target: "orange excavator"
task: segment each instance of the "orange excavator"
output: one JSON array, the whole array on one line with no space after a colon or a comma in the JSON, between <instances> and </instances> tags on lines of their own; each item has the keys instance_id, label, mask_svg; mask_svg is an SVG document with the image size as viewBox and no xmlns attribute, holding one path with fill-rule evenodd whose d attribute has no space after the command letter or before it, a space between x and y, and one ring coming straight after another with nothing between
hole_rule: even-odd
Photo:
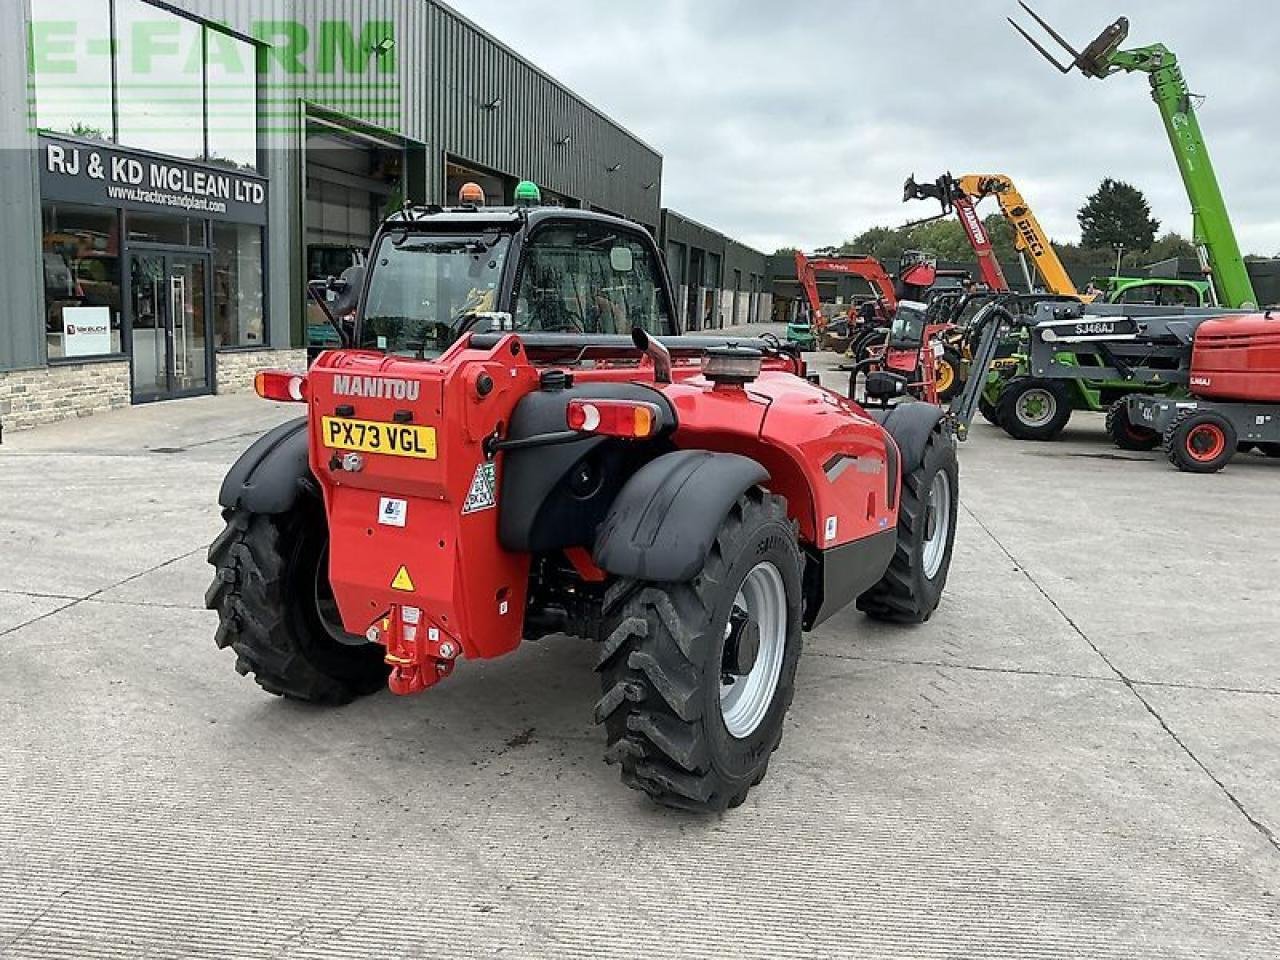
<instances>
[{"instance_id":1,"label":"orange excavator","mask_svg":"<svg viewBox=\"0 0 1280 960\"><path fill-rule=\"evenodd\" d=\"M877 258L863 255L808 256L800 251L795 252L796 275L803 291L809 319L808 331L803 323L793 325L795 332L789 331L789 340L807 340L810 348L832 346L828 333L832 325L823 312L817 284L817 274L822 273L860 277L869 284L875 295L861 314L852 306L846 319L847 326L836 339L846 341L852 338L860 323L887 325L898 303L898 295L891 278Z\"/></svg>"},{"instance_id":2,"label":"orange excavator","mask_svg":"<svg viewBox=\"0 0 1280 960\"><path fill-rule=\"evenodd\" d=\"M881 371L901 377L905 390L933 404L942 401L936 376L938 364L935 345L947 326L928 326L925 320L925 304L899 298L899 290L880 262L874 257L859 255L809 257L798 251L795 256L797 277L805 293L809 314L813 319L810 346L832 346L842 340L847 347L861 336L867 341L859 351L851 368L850 397L855 395L858 375ZM850 308L841 337L834 336L837 323L828 322L823 314L816 280L819 272L862 277L876 292L875 300L865 301L860 308ZM904 259L900 272L901 289L906 297L920 295L934 284L937 274L935 259L917 254ZM798 340L789 330L789 339Z\"/></svg>"}]
</instances>

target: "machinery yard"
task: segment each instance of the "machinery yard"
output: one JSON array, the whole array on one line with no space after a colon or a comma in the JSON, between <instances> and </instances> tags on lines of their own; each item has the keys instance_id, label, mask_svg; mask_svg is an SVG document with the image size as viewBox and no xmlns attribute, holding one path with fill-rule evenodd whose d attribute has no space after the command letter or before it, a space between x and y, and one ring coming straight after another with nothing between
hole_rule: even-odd
<instances>
[{"instance_id":1,"label":"machinery yard","mask_svg":"<svg viewBox=\"0 0 1280 960\"><path fill-rule=\"evenodd\" d=\"M209 642L217 617L203 608L218 481L245 444L293 409L239 396L132 409L6 438L0 465L0 553L15 558L0 594L0 848L0 954L6 957L559 956L1274 957L1280 949L1280 667L1274 655L1276 555L1275 462L1249 455L1210 479L1172 471L1159 453L1116 452L1096 415L1080 414L1057 444L1023 444L980 422L962 449L963 503L949 588L933 621L907 630L878 626L850 608L808 636L784 740L767 780L725 818L672 814L619 784L592 720L595 651L581 642L548 639L495 662L468 663L431 695L406 700L383 693L333 712L266 697Z\"/></svg>"},{"instance_id":2,"label":"machinery yard","mask_svg":"<svg viewBox=\"0 0 1280 960\"><path fill-rule=\"evenodd\" d=\"M501 33L553 58L548 71L445 2L293 4L294 21L254 19L269 7L221 0L77 0L66 23L20 0L27 45L0 40L0 249L14 276L0 339L0 960L359 957L1268 960L1280 957L1280 549L1280 253L1267 255L1280 223L1242 172L1256 97L1240 98L1247 44L1229 61L1186 6L1083 28L1096 10L1039 12L1024 0L970 13L1023 57L1002 67L980 30L947 61L913 35L914 59L874 67L914 15L895 4L849 4L831 37L857 38L857 98L828 98L821 32L725 3L646 10L555 0L503 9ZM553 75L564 64L636 115L639 133L675 145L670 159ZM999 108L997 134L975 145L972 103ZM806 63L804 97L792 94L770 59ZM1226 194L1252 198L1229 211L1209 147L1220 142ZM742 241L701 219L703 209L728 213ZM535 5L572 29L528 29ZM802 39L812 57L778 55Z\"/></svg>"}]
</instances>

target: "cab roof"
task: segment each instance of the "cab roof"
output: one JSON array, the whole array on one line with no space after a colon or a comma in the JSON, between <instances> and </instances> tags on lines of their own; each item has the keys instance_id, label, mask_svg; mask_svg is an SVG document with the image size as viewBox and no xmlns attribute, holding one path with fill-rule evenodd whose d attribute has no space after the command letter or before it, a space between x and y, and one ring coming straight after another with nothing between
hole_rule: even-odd
<instances>
[{"instance_id":1,"label":"cab roof","mask_svg":"<svg viewBox=\"0 0 1280 960\"><path fill-rule=\"evenodd\" d=\"M599 212L572 208L544 206L522 207L464 207L444 208L436 206L414 206L404 208L389 215L383 222L383 227L397 227L407 224L411 229L438 228L447 230L466 229L506 228L515 231L525 224L532 228L548 221L612 224L621 227L644 230L643 226L632 221Z\"/></svg>"}]
</instances>

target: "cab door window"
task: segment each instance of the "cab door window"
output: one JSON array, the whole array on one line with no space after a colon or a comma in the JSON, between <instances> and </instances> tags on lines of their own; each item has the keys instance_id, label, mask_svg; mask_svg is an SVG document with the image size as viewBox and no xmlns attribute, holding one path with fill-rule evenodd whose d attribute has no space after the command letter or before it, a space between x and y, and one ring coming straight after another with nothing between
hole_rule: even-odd
<instances>
[{"instance_id":1,"label":"cab door window","mask_svg":"<svg viewBox=\"0 0 1280 960\"><path fill-rule=\"evenodd\" d=\"M674 333L666 299L660 286L660 271L647 245L636 235L601 224L560 223L538 230L527 243L516 297L515 322L516 330L583 334L629 334L636 325L651 333L666 335Z\"/></svg>"}]
</instances>

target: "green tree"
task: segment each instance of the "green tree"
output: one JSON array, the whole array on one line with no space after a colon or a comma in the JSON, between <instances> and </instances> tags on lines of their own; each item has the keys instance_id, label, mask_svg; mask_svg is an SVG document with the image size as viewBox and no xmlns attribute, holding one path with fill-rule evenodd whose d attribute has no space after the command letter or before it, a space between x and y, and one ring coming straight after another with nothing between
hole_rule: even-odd
<instances>
[{"instance_id":1,"label":"green tree","mask_svg":"<svg viewBox=\"0 0 1280 960\"><path fill-rule=\"evenodd\" d=\"M896 262L904 248L903 230L878 226L869 229L843 244L840 249L842 254L863 254L875 257L885 263Z\"/></svg>"},{"instance_id":2,"label":"green tree","mask_svg":"<svg viewBox=\"0 0 1280 960\"><path fill-rule=\"evenodd\" d=\"M1195 248L1186 238L1174 232L1167 232L1156 240L1152 245L1145 258L1149 264L1175 258L1196 259L1197 255Z\"/></svg>"},{"instance_id":3,"label":"green tree","mask_svg":"<svg viewBox=\"0 0 1280 960\"><path fill-rule=\"evenodd\" d=\"M1082 245L1087 248L1111 248L1122 243L1128 250L1147 250L1153 245L1160 222L1151 217L1150 207L1141 191L1126 182L1105 178L1095 193L1089 197L1077 214L1082 233Z\"/></svg>"},{"instance_id":4,"label":"green tree","mask_svg":"<svg viewBox=\"0 0 1280 960\"><path fill-rule=\"evenodd\" d=\"M1002 264L1013 263L1017 262L1017 253L1014 235L1014 229L1005 217L999 214L989 214L984 221L984 226L998 258Z\"/></svg>"},{"instance_id":5,"label":"green tree","mask_svg":"<svg viewBox=\"0 0 1280 960\"><path fill-rule=\"evenodd\" d=\"M973 259L973 252L963 228L956 219L944 219L914 227L905 232L906 249L917 249L933 253L942 260L957 261L965 261Z\"/></svg>"}]
</instances>

